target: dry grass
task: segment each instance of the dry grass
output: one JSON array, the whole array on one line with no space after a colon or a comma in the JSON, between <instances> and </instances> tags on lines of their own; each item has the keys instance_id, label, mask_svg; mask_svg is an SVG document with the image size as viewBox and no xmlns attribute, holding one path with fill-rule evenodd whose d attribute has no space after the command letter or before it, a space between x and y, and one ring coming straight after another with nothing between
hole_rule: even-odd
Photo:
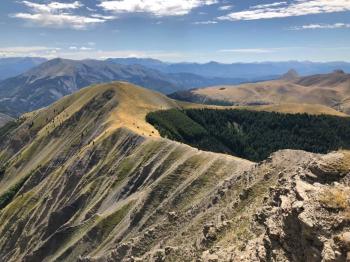
<instances>
[{"instance_id":1,"label":"dry grass","mask_svg":"<svg viewBox=\"0 0 350 262\"><path fill-rule=\"evenodd\" d=\"M350 172L350 151L346 150L341 150L340 153L342 153L344 157L343 158L341 162L339 167L339 171L343 173L347 173Z\"/></svg>"},{"instance_id":2,"label":"dry grass","mask_svg":"<svg viewBox=\"0 0 350 262\"><path fill-rule=\"evenodd\" d=\"M342 213L343 220L348 221L350 221L350 209L349 208Z\"/></svg>"},{"instance_id":3,"label":"dry grass","mask_svg":"<svg viewBox=\"0 0 350 262\"><path fill-rule=\"evenodd\" d=\"M350 193L348 188L332 187L334 188L329 188L324 190L321 194L319 198L320 203L323 207L331 209L338 210L348 211L350 216L350 202L349 204Z\"/></svg>"},{"instance_id":4,"label":"dry grass","mask_svg":"<svg viewBox=\"0 0 350 262\"><path fill-rule=\"evenodd\" d=\"M192 91L193 95L198 95L204 98L228 102L232 102L236 104L245 105L260 103L267 104L267 106L260 106L262 110L275 111L285 113L298 113L321 114L326 114L340 116L348 116L338 111L349 112L350 103L345 101L343 97L348 97L344 87L349 84L350 78L347 81L340 83L336 81L331 85L324 82L333 77L337 78L337 76L325 76L317 80L314 85L306 86L295 83L289 81L281 80L266 81L255 83L250 83L233 86L217 86L199 89ZM334 100L343 101L340 108L332 108ZM259 111L259 106L254 107Z\"/></svg>"}]
</instances>

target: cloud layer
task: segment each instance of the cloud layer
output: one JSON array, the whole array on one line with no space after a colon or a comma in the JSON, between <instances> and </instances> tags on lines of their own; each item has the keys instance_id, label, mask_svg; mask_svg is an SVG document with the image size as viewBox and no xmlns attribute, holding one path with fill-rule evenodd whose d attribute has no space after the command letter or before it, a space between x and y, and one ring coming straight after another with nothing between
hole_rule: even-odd
<instances>
[{"instance_id":1,"label":"cloud layer","mask_svg":"<svg viewBox=\"0 0 350 262\"><path fill-rule=\"evenodd\" d=\"M137 12L148 13L159 17L164 16L179 16L188 14L192 9L202 6L215 4L218 1L214 0L116 0L108 1L104 0L98 5L105 10L114 12L119 13L133 13Z\"/></svg>"},{"instance_id":2,"label":"cloud layer","mask_svg":"<svg viewBox=\"0 0 350 262\"><path fill-rule=\"evenodd\" d=\"M77 9L83 7L83 4L77 1L70 3L53 2L46 4L39 4L27 1L21 2L31 10L26 13L20 13L12 14L11 17L18 18L34 23L40 26L47 27L53 27L57 28L68 27L75 29L84 29L91 25L103 23L112 18L111 16L107 16L97 15L86 16L76 15L71 13L72 10Z\"/></svg>"},{"instance_id":3,"label":"cloud layer","mask_svg":"<svg viewBox=\"0 0 350 262\"><path fill-rule=\"evenodd\" d=\"M350 28L350 24L342 23L336 23L334 24L311 24L295 27L289 28L292 30L299 30L316 29L339 29Z\"/></svg>"},{"instance_id":4,"label":"cloud layer","mask_svg":"<svg viewBox=\"0 0 350 262\"><path fill-rule=\"evenodd\" d=\"M241 20L253 20L264 19L279 18L295 16L300 16L313 14L330 13L337 12L350 11L350 0L295 0L291 3L283 2L276 2L271 4L254 6L247 10L236 12L232 12L227 15L219 17L220 20L230 20L234 21Z\"/></svg>"}]
</instances>

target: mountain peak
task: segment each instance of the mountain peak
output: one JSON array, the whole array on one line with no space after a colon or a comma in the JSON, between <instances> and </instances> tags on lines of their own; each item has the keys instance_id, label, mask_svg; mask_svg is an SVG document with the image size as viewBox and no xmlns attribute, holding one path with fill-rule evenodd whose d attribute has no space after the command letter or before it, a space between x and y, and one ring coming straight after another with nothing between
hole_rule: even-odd
<instances>
[{"instance_id":1,"label":"mountain peak","mask_svg":"<svg viewBox=\"0 0 350 262\"><path fill-rule=\"evenodd\" d=\"M345 74L345 72L341 69L336 69L338 70L334 70L333 73L336 74Z\"/></svg>"},{"instance_id":2,"label":"mountain peak","mask_svg":"<svg viewBox=\"0 0 350 262\"><path fill-rule=\"evenodd\" d=\"M295 80L299 78L299 76L296 70L292 69L290 69L286 74L282 75L281 79L284 80L290 81Z\"/></svg>"}]
</instances>

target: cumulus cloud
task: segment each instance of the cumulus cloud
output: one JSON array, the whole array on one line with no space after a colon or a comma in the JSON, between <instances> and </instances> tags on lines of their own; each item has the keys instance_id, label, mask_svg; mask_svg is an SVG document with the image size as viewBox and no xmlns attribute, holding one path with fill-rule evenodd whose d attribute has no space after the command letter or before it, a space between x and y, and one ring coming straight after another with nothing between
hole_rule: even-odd
<instances>
[{"instance_id":1,"label":"cumulus cloud","mask_svg":"<svg viewBox=\"0 0 350 262\"><path fill-rule=\"evenodd\" d=\"M98 14L94 14L90 16L86 16L76 15L71 13L72 10L77 9L83 6L78 0L72 3L53 2L45 4L39 4L27 1L21 2L26 6L32 10L26 13L18 13L10 15L12 17L22 19L43 27L51 27L55 28L68 27L75 29L86 29L90 25L102 23L115 18L111 16L103 16Z\"/></svg>"},{"instance_id":2,"label":"cumulus cloud","mask_svg":"<svg viewBox=\"0 0 350 262\"><path fill-rule=\"evenodd\" d=\"M102 2L98 5L105 10L114 12L119 13L133 13L137 12L148 13L159 17L164 16L179 16L188 14L192 9L202 6L215 4L218 0L111 0L113 1L102 0Z\"/></svg>"},{"instance_id":3,"label":"cumulus cloud","mask_svg":"<svg viewBox=\"0 0 350 262\"><path fill-rule=\"evenodd\" d=\"M299 30L316 29L335 29L350 28L350 24L342 23L336 23L334 24L311 24L294 27L290 28L290 30Z\"/></svg>"},{"instance_id":4,"label":"cumulus cloud","mask_svg":"<svg viewBox=\"0 0 350 262\"><path fill-rule=\"evenodd\" d=\"M71 9L75 9L79 8L83 6L80 2L76 1L72 3L67 3L53 2L46 4L39 4L27 1L23 1L22 3L27 6L38 12L48 12L50 13L58 10Z\"/></svg>"},{"instance_id":5,"label":"cumulus cloud","mask_svg":"<svg viewBox=\"0 0 350 262\"><path fill-rule=\"evenodd\" d=\"M230 20L234 21L239 20L253 20L264 19L279 18L295 16L300 16L313 14L317 14L339 12L350 11L350 0L295 0L289 4L286 2L276 2L272 4L266 5L260 5L251 7L250 9L237 12L232 12L227 15L219 17L220 20Z\"/></svg>"}]
</instances>

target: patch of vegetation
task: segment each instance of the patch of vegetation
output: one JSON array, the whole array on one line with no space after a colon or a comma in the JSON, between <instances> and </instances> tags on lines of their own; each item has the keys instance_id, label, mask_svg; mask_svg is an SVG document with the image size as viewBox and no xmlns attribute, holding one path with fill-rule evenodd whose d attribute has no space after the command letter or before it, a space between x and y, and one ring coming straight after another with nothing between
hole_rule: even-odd
<instances>
[{"instance_id":1,"label":"patch of vegetation","mask_svg":"<svg viewBox=\"0 0 350 262\"><path fill-rule=\"evenodd\" d=\"M14 185L8 190L0 196L0 210L4 208L12 201L15 196L23 186L25 183L30 177L32 173L30 173L30 174L24 177L18 182Z\"/></svg>"},{"instance_id":2,"label":"patch of vegetation","mask_svg":"<svg viewBox=\"0 0 350 262\"><path fill-rule=\"evenodd\" d=\"M125 158L122 163L121 163L119 168L118 171L116 180L113 182L112 187L113 188L117 187L122 182L135 166L135 160L130 158Z\"/></svg>"},{"instance_id":3,"label":"patch of vegetation","mask_svg":"<svg viewBox=\"0 0 350 262\"><path fill-rule=\"evenodd\" d=\"M329 188L324 190L320 196L319 200L322 206L329 209L336 210L347 210L348 213L350 210L350 205L349 201L350 195L349 190L343 189L345 188L341 188L335 187L337 188Z\"/></svg>"},{"instance_id":4,"label":"patch of vegetation","mask_svg":"<svg viewBox=\"0 0 350 262\"><path fill-rule=\"evenodd\" d=\"M121 221L127 214L129 210L132 205L132 202L130 202L114 213L105 218L98 226L99 226L101 230L100 234L104 237L112 232L112 231Z\"/></svg>"},{"instance_id":5,"label":"patch of vegetation","mask_svg":"<svg viewBox=\"0 0 350 262\"><path fill-rule=\"evenodd\" d=\"M254 161L260 161L265 159L273 152L283 149L288 149L303 150L316 153L326 153L334 150L350 148L350 118L321 115L317 116L305 114L286 114L271 112L264 112L228 109L224 110L210 109L190 109L181 111L176 109L154 112L147 115L147 121L156 127L161 135L170 139L185 143L203 150L230 154Z\"/></svg>"},{"instance_id":6,"label":"patch of vegetation","mask_svg":"<svg viewBox=\"0 0 350 262\"><path fill-rule=\"evenodd\" d=\"M4 176L6 171L6 167L2 166L0 166L0 182Z\"/></svg>"},{"instance_id":7,"label":"patch of vegetation","mask_svg":"<svg viewBox=\"0 0 350 262\"><path fill-rule=\"evenodd\" d=\"M7 135L12 131L21 125L23 121L19 120L15 121L13 121L9 122L2 127L0 129L0 141L4 141Z\"/></svg>"},{"instance_id":8,"label":"patch of vegetation","mask_svg":"<svg viewBox=\"0 0 350 262\"><path fill-rule=\"evenodd\" d=\"M171 98L177 100L193 103L209 105L226 106L232 106L236 105L236 103L228 101L217 99L209 98L209 97L193 93L191 89L190 91L181 91L168 95ZM220 88L221 91L227 89L225 88Z\"/></svg>"}]
</instances>

